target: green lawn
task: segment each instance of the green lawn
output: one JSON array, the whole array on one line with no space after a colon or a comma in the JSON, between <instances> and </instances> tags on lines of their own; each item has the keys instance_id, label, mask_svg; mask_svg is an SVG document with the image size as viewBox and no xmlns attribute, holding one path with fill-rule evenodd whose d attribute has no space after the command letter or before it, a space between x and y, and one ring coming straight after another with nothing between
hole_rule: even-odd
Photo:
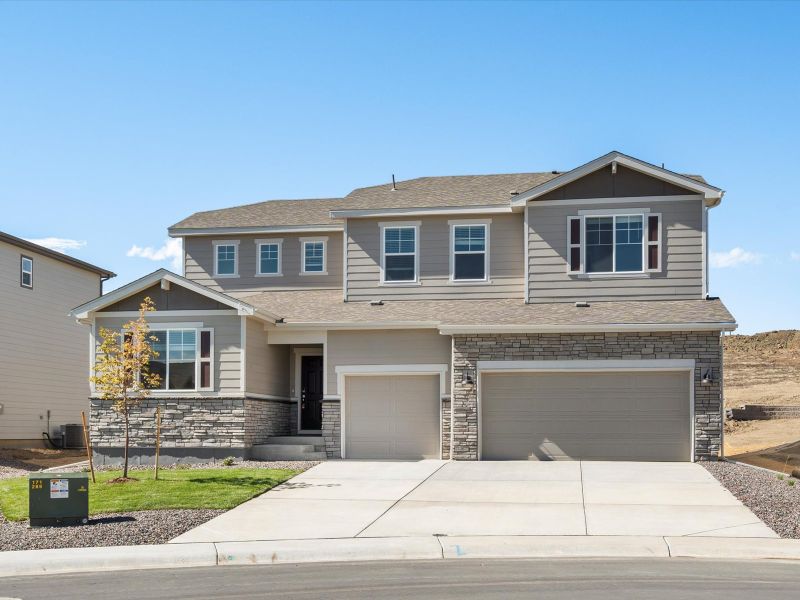
<instances>
[{"instance_id":1,"label":"green lawn","mask_svg":"<svg viewBox=\"0 0 800 600\"><path fill-rule=\"evenodd\" d=\"M108 484L104 482L122 475L121 471L97 472L97 484L90 483L89 510L90 514L162 509L229 509L295 476L300 471L233 467L226 469L212 469L160 470L158 482L153 479L153 471L131 471L129 475L139 480L122 484ZM16 521L28 519L28 478L0 479L0 510L8 520Z\"/></svg>"}]
</instances>

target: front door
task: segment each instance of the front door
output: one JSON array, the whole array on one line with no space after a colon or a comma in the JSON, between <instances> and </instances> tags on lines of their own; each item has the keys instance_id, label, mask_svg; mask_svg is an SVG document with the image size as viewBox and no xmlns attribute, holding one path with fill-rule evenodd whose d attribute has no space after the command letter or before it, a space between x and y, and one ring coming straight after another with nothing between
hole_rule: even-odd
<instances>
[{"instance_id":1,"label":"front door","mask_svg":"<svg viewBox=\"0 0 800 600\"><path fill-rule=\"evenodd\" d=\"M323 379L323 358L319 356L301 356L301 362L300 431L321 431L322 417Z\"/></svg>"}]
</instances>

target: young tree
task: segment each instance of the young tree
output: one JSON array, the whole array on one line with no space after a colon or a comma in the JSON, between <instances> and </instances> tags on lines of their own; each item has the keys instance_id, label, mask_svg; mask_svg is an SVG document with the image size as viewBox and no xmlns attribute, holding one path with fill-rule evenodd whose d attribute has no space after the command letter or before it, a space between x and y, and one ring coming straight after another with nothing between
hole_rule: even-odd
<instances>
[{"instance_id":1,"label":"young tree","mask_svg":"<svg viewBox=\"0 0 800 600\"><path fill-rule=\"evenodd\" d=\"M150 328L145 317L147 313L155 310L155 304L147 296L140 305L138 319L125 323L121 332L101 327L99 334L100 342L97 348L94 373L89 380L94 384L96 393L105 400L110 400L115 411L123 416L125 432L124 463L122 481L128 480L129 434L129 413L131 408L149 396L151 389L159 387L161 380L160 375L150 372L150 361L160 354L153 349L152 343L158 341L155 336L150 335Z\"/></svg>"}]
</instances>

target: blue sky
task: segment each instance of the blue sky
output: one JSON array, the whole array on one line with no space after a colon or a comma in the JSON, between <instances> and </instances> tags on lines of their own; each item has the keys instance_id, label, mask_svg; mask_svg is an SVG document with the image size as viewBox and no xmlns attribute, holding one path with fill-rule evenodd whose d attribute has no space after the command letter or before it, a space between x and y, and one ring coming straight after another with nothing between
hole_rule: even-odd
<instances>
[{"instance_id":1,"label":"blue sky","mask_svg":"<svg viewBox=\"0 0 800 600\"><path fill-rule=\"evenodd\" d=\"M683 172L699 173L728 192L721 207L711 211L712 294L720 295L739 320L741 332L800 327L800 207L796 182L800 157L800 74L799 3L468 3L414 4L120 3L5 3L0 5L0 229L30 239L59 238L49 244L118 272L112 288L172 262L175 246L167 246L166 228L194 211L280 198L340 196L355 187L420 176L569 169L613 149Z\"/></svg>"}]
</instances>

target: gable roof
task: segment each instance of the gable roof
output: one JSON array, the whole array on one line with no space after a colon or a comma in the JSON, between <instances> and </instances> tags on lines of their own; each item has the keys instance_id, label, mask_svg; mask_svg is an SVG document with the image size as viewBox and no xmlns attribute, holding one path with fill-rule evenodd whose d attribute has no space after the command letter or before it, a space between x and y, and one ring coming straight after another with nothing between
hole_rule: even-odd
<instances>
[{"instance_id":1,"label":"gable roof","mask_svg":"<svg viewBox=\"0 0 800 600\"><path fill-rule=\"evenodd\" d=\"M397 182L395 186L389 183L355 189L343 198L276 200L195 213L170 227L169 234L173 236L229 233L284 232L295 230L343 230L342 218L357 215L349 211L406 211L432 209L467 209L483 207L511 208L524 205L527 200L537 197L616 161L621 164L704 195L709 203L719 203L723 193L720 189L710 185L700 176L679 174L614 151L577 168L563 173L558 171L500 174L423 177Z\"/></svg>"},{"instance_id":2,"label":"gable roof","mask_svg":"<svg viewBox=\"0 0 800 600\"><path fill-rule=\"evenodd\" d=\"M712 207L719 204L724 194L723 190L707 183L702 177L695 175L683 175L629 156L617 151L612 151L607 154L540 184L515 197L510 204L514 206L524 206L527 202L572 182L609 165L618 164L687 189L703 195L708 206Z\"/></svg>"},{"instance_id":3,"label":"gable roof","mask_svg":"<svg viewBox=\"0 0 800 600\"><path fill-rule=\"evenodd\" d=\"M109 279L117 275L113 272L102 268L92 264L72 257L7 233L0 232L0 241L2 241L33 253L39 254L73 266L79 268L96 273L105 279Z\"/></svg>"},{"instance_id":4,"label":"gable roof","mask_svg":"<svg viewBox=\"0 0 800 600\"><path fill-rule=\"evenodd\" d=\"M237 310L240 315L254 316L274 322L279 318L266 310L257 308L250 304L192 281L165 269L158 270L75 308L69 314L79 320L87 319L89 315L132 295L147 289L160 281L164 280L211 299Z\"/></svg>"}]
</instances>

